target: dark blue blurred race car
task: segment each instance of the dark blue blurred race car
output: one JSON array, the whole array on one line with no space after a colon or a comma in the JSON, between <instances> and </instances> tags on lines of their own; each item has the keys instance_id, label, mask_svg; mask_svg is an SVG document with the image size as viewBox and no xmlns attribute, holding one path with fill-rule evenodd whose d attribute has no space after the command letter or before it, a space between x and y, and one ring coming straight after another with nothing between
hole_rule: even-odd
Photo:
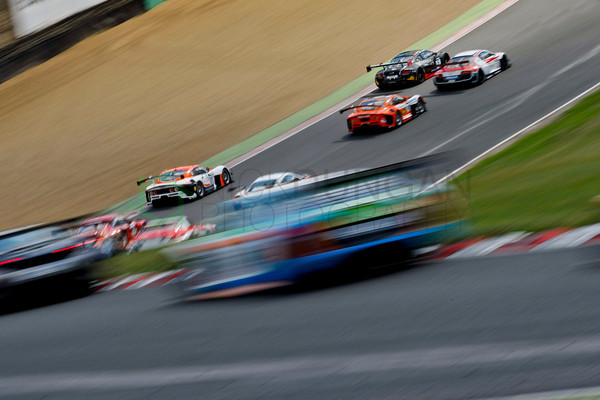
<instances>
[{"instance_id":1,"label":"dark blue blurred race car","mask_svg":"<svg viewBox=\"0 0 600 400\"><path fill-rule=\"evenodd\" d=\"M433 186L410 176L409 171L427 166L430 159L401 163L373 169L355 171L311 178L298 185L295 190L258 201L239 199L221 204L216 221L208 220L222 228L221 232L166 249L167 253L179 266L191 270L181 280L183 291L187 299L204 299L237 295L301 282L308 278L317 279L325 272L343 279L345 275L387 264L401 264L409 258L413 249L433 244L461 223L460 218L452 213L457 207L449 207L452 189L443 185Z\"/></svg>"}]
</instances>

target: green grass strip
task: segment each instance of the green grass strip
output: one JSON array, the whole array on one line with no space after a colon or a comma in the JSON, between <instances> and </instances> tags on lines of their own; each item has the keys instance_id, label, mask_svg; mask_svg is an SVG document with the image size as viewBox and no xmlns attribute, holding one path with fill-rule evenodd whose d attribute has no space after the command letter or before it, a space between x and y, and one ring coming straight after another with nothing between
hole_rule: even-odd
<instances>
[{"instance_id":1,"label":"green grass strip","mask_svg":"<svg viewBox=\"0 0 600 400\"><path fill-rule=\"evenodd\" d=\"M463 188L469 199L471 217L470 221L475 234L482 235L495 235L512 231L538 231L558 227L575 227L595 223L600 221L600 186L600 91L597 91L566 112L555 122L527 136L500 152L486 159L456 179L454 183Z\"/></svg>"},{"instance_id":2,"label":"green grass strip","mask_svg":"<svg viewBox=\"0 0 600 400\"><path fill-rule=\"evenodd\" d=\"M558 398L549 398L546 400L600 400L600 396L585 396L583 397L578 397L562 398L564 397Z\"/></svg>"},{"instance_id":3,"label":"green grass strip","mask_svg":"<svg viewBox=\"0 0 600 400\"><path fill-rule=\"evenodd\" d=\"M161 253L159 249L150 250L128 254L122 254L99 262L94 270L94 278L103 280L112 278L127 274L132 274L165 271L177 268L165 255Z\"/></svg>"}]
</instances>

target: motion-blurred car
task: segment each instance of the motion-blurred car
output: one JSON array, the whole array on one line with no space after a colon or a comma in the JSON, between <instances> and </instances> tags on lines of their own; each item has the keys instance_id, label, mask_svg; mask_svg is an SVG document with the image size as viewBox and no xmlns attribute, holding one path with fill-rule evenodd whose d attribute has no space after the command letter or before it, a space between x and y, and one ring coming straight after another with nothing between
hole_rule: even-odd
<instances>
[{"instance_id":1,"label":"motion-blurred car","mask_svg":"<svg viewBox=\"0 0 600 400\"><path fill-rule=\"evenodd\" d=\"M169 244L203 236L213 233L216 228L216 224L203 224L195 225L191 224L187 217L175 217L148 221L144 228L130 243L128 247L128 252L142 251L165 246Z\"/></svg>"},{"instance_id":2,"label":"motion-blurred car","mask_svg":"<svg viewBox=\"0 0 600 400\"><path fill-rule=\"evenodd\" d=\"M479 85L489 78L510 67L510 63L506 54L502 52L495 53L487 50L471 50L457 54L441 69L436 72L434 82L438 90L443 90L447 88L461 84Z\"/></svg>"},{"instance_id":3,"label":"motion-blurred car","mask_svg":"<svg viewBox=\"0 0 600 400\"><path fill-rule=\"evenodd\" d=\"M273 191L281 191L286 190L290 183L296 182L307 178L310 176L306 174L298 174L291 172L280 172L261 176L254 181L250 186L239 191L234 196L234 198L248 198L256 196L260 196Z\"/></svg>"},{"instance_id":4,"label":"motion-blurred car","mask_svg":"<svg viewBox=\"0 0 600 400\"><path fill-rule=\"evenodd\" d=\"M188 200L201 198L208 194L228 185L232 182L232 175L229 169L223 165L213 168L209 168L198 165L190 165L169 169L164 171L158 176L151 176L137 182L138 185L150 180L155 181L145 189L146 200L148 205L156 206L163 201L173 199L179 199Z\"/></svg>"},{"instance_id":5,"label":"motion-blurred car","mask_svg":"<svg viewBox=\"0 0 600 400\"><path fill-rule=\"evenodd\" d=\"M170 246L163 251L181 268L189 271L182 275L180 283L185 298L195 300L233 296L307 281L320 280L323 274L341 280L372 268L388 265L400 265L410 257L412 250L439 242L441 237L460 226L462 207L454 200L450 186L428 184L426 179L417 178L419 169L428 172L433 158L424 158L367 170L361 170L308 180L295 191L293 196L277 196L266 199L243 199L236 208L235 201L220 203L217 216L207 221L217 221L223 228L216 234Z\"/></svg>"},{"instance_id":6,"label":"motion-blurred car","mask_svg":"<svg viewBox=\"0 0 600 400\"><path fill-rule=\"evenodd\" d=\"M389 62L366 66L367 72L369 72L374 68L383 67L383 70L377 72L375 78L375 83L380 89L384 90L393 85L397 85L409 82L420 84L434 75L432 74L449 61L449 54L441 52L440 53L427 50L411 50L399 54Z\"/></svg>"},{"instance_id":7,"label":"motion-blurred car","mask_svg":"<svg viewBox=\"0 0 600 400\"><path fill-rule=\"evenodd\" d=\"M80 295L87 294L89 290L91 278L90 273L95 262L111 256L113 250L105 245L94 246L103 240L88 232L72 236L67 229L57 229L37 237L35 241L24 242L8 251L0 254L0 300L18 293L26 293L36 296L40 290L48 290L54 293L65 291Z\"/></svg>"},{"instance_id":8,"label":"motion-blurred car","mask_svg":"<svg viewBox=\"0 0 600 400\"><path fill-rule=\"evenodd\" d=\"M410 120L415 118L426 111L426 103L422 96L416 95L410 97L395 95L388 95L369 98L361 101L358 105L345 108L339 111L340 115L349 110L354 110L347 118L348 131L352 133L358 129L369 128L383 128L390 129L398 127Z\"/></svg>"},{"instance_id":9,"label":"motion-blurred car","mask_svg":"<svg viewBox=\"0 0 600 400\"><path fill-rule=\"evenodd\" d=\"M125 250L131 240L136 237L146 224L146 220L137 219L133 219L117 214L109 214L88 219L82 222L77 229L76 235L85 237L88 236L97 239L94 243L94 247L106 246L105 248L111 247L112 250L117 251Z\"/></svg>"}]
</instances>

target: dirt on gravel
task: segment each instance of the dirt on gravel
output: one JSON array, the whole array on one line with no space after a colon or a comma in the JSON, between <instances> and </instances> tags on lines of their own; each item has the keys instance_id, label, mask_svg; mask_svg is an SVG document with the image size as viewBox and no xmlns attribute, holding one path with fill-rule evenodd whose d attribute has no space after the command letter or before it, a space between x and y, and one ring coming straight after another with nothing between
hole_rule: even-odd
<instances>
[{"instance_id":1,"label":"dirt on gravel","mask_svg":"<svg viewBox=\"0 0 600 400\"><path fill-rule=\"evenodd\" d=\"M374 3L361 0L297 1L257 0L170 0L162 5L117 27L91 37L49 61L0 85L1 149L2 180L0 230L35 223L52 221L100 210L137 193L136 179L173 166L198 163L311 104L364 73L366 64L385 60L472 8L480 0L385 0Z\"/></svg>"}]
</instances>

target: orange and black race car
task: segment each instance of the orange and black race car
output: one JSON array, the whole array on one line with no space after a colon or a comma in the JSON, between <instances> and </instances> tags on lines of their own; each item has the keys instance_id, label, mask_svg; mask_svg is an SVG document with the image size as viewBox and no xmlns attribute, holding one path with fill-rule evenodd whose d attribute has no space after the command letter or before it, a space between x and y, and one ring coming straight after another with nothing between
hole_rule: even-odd
<instances>
[{"instance_id":1,"label":"orange and black race car","mask_svg":"<svg viewBox=\"0 0 600 400\"><path fill-rule=\"evenodd\" d=\"M439 52L434 52L427 50L411 50L399 54L390 61L391 62L366 66L367 72L370 72L373 68L382 67L384 68L376 73L375 82L378 87L383 90L393 85L397 85L405 83L422 83L448 62L450 58L447 53Z\"/></svg>"},{"instance_id":2,"label":"orange and black race car","mask_svg":"<svg viewBox=\"0 0 600 400\"><path fill-rule=\"evenodd\" d=\"M349 110L354 110L347 118L347 123L349 132L354 132L358 129L371 128L395 128L423 113L426 111L426 104L421 95L415 95L411 97L395 95L387 95L363 99L358 105L345 108L339 111L341 114Z\"/></svg>"}]
</instances>

